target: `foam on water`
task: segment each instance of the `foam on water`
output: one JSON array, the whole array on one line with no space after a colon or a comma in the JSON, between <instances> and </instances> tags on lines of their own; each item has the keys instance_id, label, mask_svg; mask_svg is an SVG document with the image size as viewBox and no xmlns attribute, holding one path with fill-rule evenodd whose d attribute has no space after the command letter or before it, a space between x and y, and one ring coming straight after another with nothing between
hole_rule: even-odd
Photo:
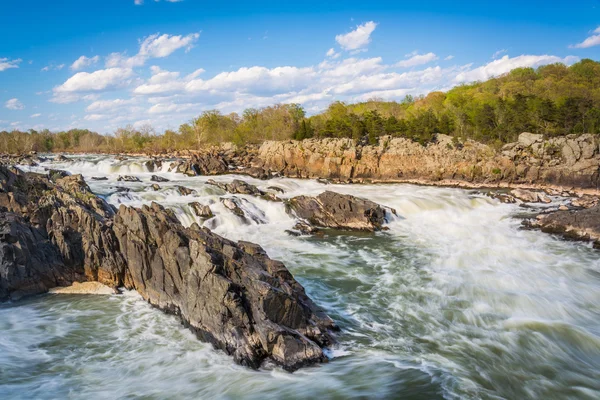
<instances>
[{"instance_id":1,"label":"foam on water","mask_svg":"<svg viewBox=\"0 0 600 400\"><path fill-rule=\"evenodd\" d=\"M156 201L173 210L185 226L197 222L230 239L259 242L272 257L283 261L308 292L341 326L340 345L327 351L333 362L289 374L271 367L256 372L235 365L229 357L200 342L174 318L149 307L136 293L107 297L44 296L0 307L0 398L136 398L313 398L509 398L599 398L600 390L600 256L586 244L566 242L540 232L520 230L520 220L511 217L524 211L515 205L506 205L469 191L405 185L324 185L315 181L278 178L264 181L240 177L262 189L275 185L285 190L283 198L331 190L363 197L396 209L399 216L390 222L388 231L374 234L327 232L324 237L293 237L283 233L294 225L283 204L236 194L249 217L246 221L227 210L219 199L232 196L205 183L208 177L188 177L163 170L153 173L170 179L157 191L149 190L151 173L143 168L143 160L116 161L106 156L85 156L63 163L48 162L45 166L83 174L93 190L112 204L138 206ZM216 217L204 221L195 216L188 204L194 201L209 205ZM117 182L118 174L135 174L142 182ZM196 191L183 197L175 189L176 184ZM107 181L91 181L91 176L108 176ZM212 179L227 182L237 177L221 176Z\"/></svg>"}]
</instances>

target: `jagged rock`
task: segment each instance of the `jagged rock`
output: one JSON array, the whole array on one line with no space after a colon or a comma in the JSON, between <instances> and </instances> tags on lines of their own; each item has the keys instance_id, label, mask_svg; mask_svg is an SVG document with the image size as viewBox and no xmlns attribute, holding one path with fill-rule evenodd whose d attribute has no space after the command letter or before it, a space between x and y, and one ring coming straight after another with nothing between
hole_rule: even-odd
<instances>
[{"instance_id":1,"label":"jagged rock","mask_svg":"<svg viewBox=\"0 0 600 400\"><path fill-rule=\"evenodd\" d=\"M190 202L192 203L188 203L188 204L192 209L197 216L201 218L208 219L213 217L214 216L209 206L207 205L203 205L198 202Z\"/></svg>"},{"instance_id":2,"label":"jagged rock","mask_svg":"<svg viewBox=\"0 0 600 400\"><path fill-rule=\"evenodd\" d=\"M160 185L156 184L153 184L150 186L152 190L157 191L159 191L161 189Z\"/></svg>"},{"instance_id":3,"label":"jagged rock","mask_svg":"<svg viewBox=\"0 0 600 400\"><path fill-rule=\"evenodd\" d=\"M90 179L97 181L103 181L108 180L108 177L93 177Z\"/></svg>"},{"instance_id":4,"label":"jagged rock","mask_svg":"<svg viewBox=\"0 0 600 400\"><path fill-rule=\"evenodd\" d=\"M260 196L266 194L260 190L255 186L241 180L235 179L230 183L215 182L214 180L210 179L205 184L216 186L227 192L234 194L243 194Z\"/></svg>"},{"instance_id":5,"label":"jagged rock","mask_svg":"<svg viewBox=\"0 0 600 400\"><path fill-rule=\"evenodd\" d=\"M509 193L515 198L524 202L529 203L551 203L551 199L548 196L541 192L534 192L526 190L520 189L514 189Z\"/></svg>"},{"instance_id":6,"label":"jagged rock","mask_svg":"<svg viewBox=\"0 0 600 400\"><path fill-rule=\"evenodd\" d=\"M541 229L544 232L558 234L568 239L591 241L594 243L594 247L600 248L600 206L596 206L591 208L578 210L564 211L559 211L547 214L543 214L538 216L535 221L524 221L527 226Z\"/></svg>"},{"instance_id":7,"label":"jagged rock","mask_svg":"<svg viewBox=\"0 0 600 400\"><path fill-rule=\"evenodd\" d=\"M84 279L82 269L65 267L60 252L49 240L43 229L32 227L16 214L3 211L0 214L0 301L15 300L27 295L42 293L53 287L61 285L67 285L78 279Z\"/></svg>"},{"instance_id":8,"label":"jagged rock","mask_svg":"<svg viewBox=\"0 0 600 400\"><path fill-rule=\"evenodd\" d=\"M170 180L166 178L160 176L154 175L152 175L150 179L151 181L158 182L169 182Z\"/></svg>"},{"instance_id":9,"label":"jagged rock","mask_svg":"<svg viewBox=\"0 0 600 400\"><path fill-rule=\"evenodd\" d=\"M178 193L182 196L187 196L192 194L195 193L195 190L190 189L186 187L177 185L176 187L175 187Z\"/></svg>"},{"instance_id":10,"label":"jagged rock","mask_svg":"<svg viewBox=\"0 0 600 400\"><path fill-rule=\"evenodd\" d=\"M315 306L298 283L281 262L271 260L260 246L245 242L234 243L195 225L185 229L172 214L157 204L137 209L121 206L115 220L114 228L128 266L126 287L135 289L154 306L179 316L199 338L232 355L238 363L257 369L264 361L269 360L291 371L305 365L328 361L321 348L336 342L332 333L336 328L332 320Z\"/></svg>"},{"instance_id":11,"label":"jagged rock","mask_svg":"<svg viewBox=\"0 0 600 400\"><path fill-rule=\"evenodd\" d=\"M92 193L80 175L67 176L52 183L46 175L25 173L0 166L0 205L9 207L0 211L0 300L15 299L25 295L44 292L55 286L66 286L79 281L96 281L113 288L122 286L138 290L145 299L158 308L177 315L202 339L232 355L237 362L255 368L269 360L291 371L306 365L328 361L321 348L336 343L332 331L337 329L333 321L317 308L282 263L270 259L260 246L245 242L234 243L195 225L185 229L172 213L155 203L138 209L122 206L116 215L111 207Z\"/></svg>"},{"instance_id":12,"label":"jagged rock","mask_svg":"<svg viewBox=\"0 0 600 400\"><path fill-rule=\"evenodd\" d=\"M140 182L140 180L139 178L135 176L125 175L119 175L117 181L132 182Z\"/></svg>"},{"instance_id":13,"label":"jagged rock","mask_svg":"<svg viewBox=\"0 0 600 400\"><path fill-rule=\"evenodd\" d=\"M171 165L177 172L185 174L189 176L206 175L216 175L228 172L228 166L223 157L216 152L206 152L208 153L195 154L188 160L183 161L175 165Z\"/></svg>"},{"instance_id":14,"label":"jagged rock","mask_svg":"<svg viewBox=\"0 0 600 400\"><path fill-rule=\"evenodd\" d=\"M340 229L371 231L381 230L386 220L386 208L369 200L363 199L350 195L336 193L336 192L327 191L315 197L305 196L299 196L289 199L287 203L288 210L294 213L297 217L307 221L311 224L316 226ZM395 214L395 210L388 209L390 212Z\"/></svg>"}]
</instances>

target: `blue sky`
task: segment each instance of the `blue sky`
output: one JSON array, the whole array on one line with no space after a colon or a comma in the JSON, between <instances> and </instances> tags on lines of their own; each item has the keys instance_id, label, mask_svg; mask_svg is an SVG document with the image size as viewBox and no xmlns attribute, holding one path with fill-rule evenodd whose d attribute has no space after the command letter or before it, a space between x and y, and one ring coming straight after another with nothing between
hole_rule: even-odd
<instances>
[{"instance_id":1,"label":"blue sky","mask_svg":"<svg viewBox=\"0 0 600 400\"><path fill-rule=\"evenodd\" d=\"M151 124L159 131L177 127L204 110L218 109L224 113L240 112L249 107L262 107L276 103L299 102L311 113L320 111L333 100L360 101L375 97L400 101L405 95L447 89L459 83L486 79L520 66L537 66L554 62L574 63L582 58L600 59L600 0L557 1L506 1L499 3L476 1L315 1L293 2L271 1L231 1L227 2L148 0L61 1L23 0L3 2L0 50L0 130L43 128L58 130L80 127L110 133L122 126Z\"/></svg>"}]
</instances>

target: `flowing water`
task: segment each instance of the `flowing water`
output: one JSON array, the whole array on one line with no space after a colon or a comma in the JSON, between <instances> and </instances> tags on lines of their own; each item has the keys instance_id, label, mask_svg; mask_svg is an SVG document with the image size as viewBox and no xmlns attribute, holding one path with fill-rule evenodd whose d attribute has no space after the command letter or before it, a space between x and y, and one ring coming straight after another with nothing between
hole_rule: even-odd
<instances>
[{"instance_id":1,"label":"flowing water","mask_svg":"<svg viewBox=\"0 0 600 400\"><path fill-rule=\"evenodd\" d=\"M290 373L274 368L255 371L235 365L230 357L197 340L177 319L152 308L133 292L111 296L46 295L0 306L0 398L53 398L92 399L98 398L279 399L308 398L337 399L358 398L401 399L600 399L600 255L587 244L563 241L537 231L521 230L518 215L524 212L519 206L502 204L472 191L404 185L324 185L315 181L277 178L267 181L241 178L263 189L275 185L285 190L285 197L331 190L363 197L396 209L399 216L390 222L388 231L371 234L328 231L324 237L293 237L284 232L295 224L281 204L238 195L252 220L243 221L222 206L218 198L232 196L204 183L209 177L188 177L163 170L155 173L172 180L156 191L150 190L150 174L138 159L120 161L104 156L82 156L65 163L49 162L44 165L83 174L93 190L114 205L124 204L137 206L156 201L174 210L185 226L198 221L187 204L193 200L210 205L216 217L203 223L226 238L250 240L263 246L271 257L282 260L311 296L340 325L339 346L329 350L330 363ZM135 174L142 183L116 182L118 174ZM174 189L175 184L194 189L196 193L183 197ZM107 181L91 181L92 176L108 176ZM235 176L212 177L225 183Z\"/></svg>"}]
</instances>

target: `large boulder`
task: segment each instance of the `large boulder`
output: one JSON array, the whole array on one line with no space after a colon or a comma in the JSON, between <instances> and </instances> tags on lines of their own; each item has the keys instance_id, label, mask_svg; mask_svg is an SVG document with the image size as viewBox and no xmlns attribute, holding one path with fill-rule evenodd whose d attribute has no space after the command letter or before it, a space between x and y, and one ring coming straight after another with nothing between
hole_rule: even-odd
<instances>
[{"instance_id":1,"label":"large boulder","mask_svg":"<svg viewBox=\"0 0 600 400\"><path fill-rule=\"evenodd\" d=\"M149 302L159 308L179 316L201 339L209 342L231 355L242 365L257 368L266 360L270 360L288 370L292 371L304 365L327 361L322 348L335 342L332 332L336 328L332 320L316 307L299 284L281 262L271 260L260 246L244 242L232 242L195 225L185 229L170 211L154 203L139 209L121 206L115 218L114 228L128 266L125 287L135 289Z\"/></svg>"},{"instance_id":2,"label":"large boulder","mask_svg":"<svg viewBox=\"0 0 600 400\"><path fill-rule=\"evenodd\" d=\"M314 226L342 229L366 231L374 231L381 230L387 221L386 208L372 201L360 198L350 195L342 194L330 191L326 191L315 197L307 196L298 196L290 199L287 203L287 208L300 219L305 220ZM394 209L388 209L388 211L395 214Z\"/></svg>"},{"instance_id":3,"label":"large boulder","mask_svg":"<svg viewBox=\"0 0 600 400\"><path fill-rule=\"evenodd\" d=\"M524 132L519 135L518 139L518 143L526 147L532 146L535 143L539 143L543 141L543 135L541 134L535 134L527 132Z\"/></svg>"}]
</instances>

